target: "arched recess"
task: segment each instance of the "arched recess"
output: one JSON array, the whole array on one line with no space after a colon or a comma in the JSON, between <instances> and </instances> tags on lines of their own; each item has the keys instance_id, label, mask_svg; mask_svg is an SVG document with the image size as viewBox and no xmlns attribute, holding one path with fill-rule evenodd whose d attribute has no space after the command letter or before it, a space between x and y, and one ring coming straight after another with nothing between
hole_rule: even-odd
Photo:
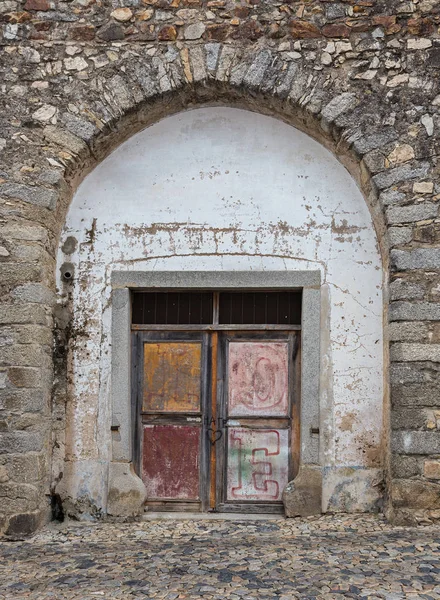
<instances>
[{"instance_id":1,"label":"arched recess","mask_svg":"<svg viewBox=\"0 0 440 600\"><path fill-rule=\"evenodd\" d=\"M48 515L48 497L57 502L56 489L64 477L63 462L66 405L66 352L71 344L69 315L53 304L55 286L56 250L72 196L85 176L124 140L166 116L194 107L217 105L242 108L275 117L307 133L329 149L348 170L361 189L372 218L381 250L384 272L388 270L388 236L385 225L385 205L405 199L411 205L398 210L388 206L391 223L404 223L418 219L419 211L414 212L413 183L424 180L431 172L427 161L417 157L405 165L385 164L384 156L393 150L399 138L400 114L390 125L389 108L381 92L362 93L362 85L331 78L307 65L286 61L282 54L269 50L239 50L220 44L205 44L177 51L165 45L152 54L147 47L140 48L137 55L126 53L88 80L88 71L82 71L81 79L69 74L68 81L75 84L58 89L58 95L50 95L51 121L42 123L25 104L15 105L14 115L32 123L32 145L24 136L13 136L2 153L2 163L10 174L9 180L0 184L7 224L3 229L3 242L11 253L6 257L7 293L3 302L4 322L19 330L24 323L32 332L32 356L16 338L3 354L11 373L6 378L5 406L13 405L13 411L31 412L32 426L18 422L16 431L8 433L5 457L14 473L13 484L6 483L7 494L24 500L4 507L4 528L12 535L35 530ZM14 466L16 453L21 453L32 466L35 477L30 483ZM384 450L381 456L386 458L389 432L387 375L385 373ZM400 227L392 227L393 247L405 245ZM52 315L57 321L55 351L52 355ZM48 477L51 447L55 448L52 475ZM42 103L47 102L45 92L35 91ZM83 511L98 513L96 506L86 506ZM385 366L389 363L388 349L384 348ZM422 214L433 209L428 202ZM404 190L396 194L396 186Z\"/></svg>"},{"instance_id":2,"label":"arched recess","mask_svg":"<svg viewBox=\"0 0 440 600\"><path fill-rule=\"evenodd\" d=\"M73 514L135 514L139 509L142 492L139 483L127 465L127 455L117 469L111 467L111 354L116 352L111 340L112 302L112 271L250 271L259 273L308 271L321 273L320 300L321 335L319 359L314 370L320 373L318 421L313 424L319 432L319 457L304 462L322 473L322 510L376 510L381 504L385 447L384 414L386 410L383 302L384 270L372 216L354 180L330 153L306 134L277 120L244 110L210 107L170 116L130 138L107 158L82 182L71 203L61 237L57 263L58 322L68 324L68 354L59 380L68 382L67 388L57 390L58 398L66 401L65 429L56 441L53 472L66 508ZM317 443L310 431L304 444ZM67 270L74 275L67 281L63 275ZM113 490L110 509L107 493ZM347 166L357 165L348 158Z\"/></svg>"}]
</instances>

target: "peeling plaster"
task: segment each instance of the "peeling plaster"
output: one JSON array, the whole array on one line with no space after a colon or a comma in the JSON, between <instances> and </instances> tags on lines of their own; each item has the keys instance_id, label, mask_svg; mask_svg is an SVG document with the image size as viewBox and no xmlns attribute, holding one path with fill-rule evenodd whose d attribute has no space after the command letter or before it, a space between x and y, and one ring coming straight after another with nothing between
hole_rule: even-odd
<instances>
[{"instance_id":1,"label":"peeling plaster","mask_svg":"<svg viewBox=\"0 0 440 600\"><path fill-rule=\"evenodd\" d=\"M351 176L326 149L303 133L272 118L236 109L203 108L170 117L132 137L99 165L83 182L72 201L62 235L58 255L59 302L69 304L74 316L71 327L74 334L69 351L66 456L74 473L63 479L64 493L73 497L78 493L83 463L93 471L93 463L103 487L110 446L110 275L113 270L321 270L325 293L321 369L321 384L322 464L328 468L377 469L382 436L383 386L383 326L382 267L377 241L367 205ZM71 285L61 281L59 268L67 260L75 266L75 280ZM101 489L89 490L99 507L105 509L105 492Z\"/></svg>"}]
</instances>

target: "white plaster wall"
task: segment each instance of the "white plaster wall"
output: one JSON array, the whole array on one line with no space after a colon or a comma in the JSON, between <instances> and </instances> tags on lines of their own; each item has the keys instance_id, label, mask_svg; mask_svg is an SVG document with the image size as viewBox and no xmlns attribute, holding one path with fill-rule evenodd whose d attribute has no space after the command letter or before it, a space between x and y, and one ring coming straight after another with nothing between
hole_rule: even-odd
<instances>
[{"instance_id":1,"label":"white plaster wall","mask_svg":"<svg viewBox=\"0 0 440 600\"><path fill-rule=\"evenodd\" d=\"M203 108L170 117L132 137L108 157L83 182L73 199L62 234L57 267L66 261L74 263L76 272L72 295L75 341L71 354L66 455L67 467L63 483L65 495L91 495L98 504L105 507L107 465L110 453L110 274L112 270L292 270L321 269L323 283L322 390L322 462L328 472L324 504L344 508L338 500L332 500L342 482L353 486L354 501L345 508L362 509L362 486L378 475L382 429L383 391L383 320L381 259L369 211L361 194L351 176L326 149L305 134L275 119L246 111L224 108ZM61 248L70 235L79 242L73 254L64 254ZM66 301L67 286L58 278L60 302ZM355 483L360 473L368 473L361 486Z\"/></svg>"}]
</instances>

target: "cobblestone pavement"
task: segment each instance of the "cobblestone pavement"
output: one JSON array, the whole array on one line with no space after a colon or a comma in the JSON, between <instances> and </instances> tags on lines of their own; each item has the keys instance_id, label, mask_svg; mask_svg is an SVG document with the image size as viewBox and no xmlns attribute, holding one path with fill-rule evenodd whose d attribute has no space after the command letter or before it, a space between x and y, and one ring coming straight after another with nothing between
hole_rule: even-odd
<instances>
[{"instance_id":1,"label":"cobblestone pavement","mask_svg":"<svg viewBox=\"0 0 440 600\"><path fill-rule=\"evenodd\" d=\"M392 527L376 516L348 517L327 516L310 519L250 521L157 520L132 524L65 524L49 527L28 541L0 543L0 599L14 600L23 598L60 600L69 599L93 600L102 599L225 599L229 600L313 598L331 599L350 598L378 598L392 600L403 598L440 599L440 528L434 526L415 528Z\"/></svg>"}]
</instances>

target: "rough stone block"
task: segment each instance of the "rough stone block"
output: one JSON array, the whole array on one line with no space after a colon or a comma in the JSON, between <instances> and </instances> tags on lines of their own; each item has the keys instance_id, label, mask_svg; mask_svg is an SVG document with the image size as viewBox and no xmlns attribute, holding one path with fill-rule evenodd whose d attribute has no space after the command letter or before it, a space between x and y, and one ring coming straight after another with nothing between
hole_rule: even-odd
<instances>
[{"instance_id":1,"label":"rough stone block","mask_svg":"<svg viewBox=\"0 0 440 600\"><path fill-rule=\"evenodd\" d=\"M413 192L417 194L432 194L434 186L433 182L415 182L413 186Z\"/></svg>"},{"instance_id":2,"label":"rough stone block","mask_svg":"<svg viewBox=\"0 0 440 600\"><path fill-rule=\"evenodd\" d=\"M425 477L429 479L440 480L440 460L425 460L423 467L423 473ZM440 454L440 448L439 451Z\"/></svg>"},{"instance_id":3,"label":"rough stone block","mask_svg":"<svg viewBox=\"0 0 440 600\"><path fill-rule=\"evenodd\" d=\"M234 63L230 70L229 83L237 87L243 84L243 79L248 69L249 65L247 62L241 61L243 62Z\"/></svg>"},{"instance_id":4,"label":"rough stone block","mask_svg":"<svg viewBox=\"0 0 440 600\"><path fill-rule=\"evenodd\" d=\"M438 454L440 447L440 431L433 432L411 431L405 430L407 431L394 431L391 438L392 442L392 451L400 454L417 455L425 455Z\"/></svg>"},{"instance_id":5,"label":"rough stone block","mask_svg":"<svg viewBox=\"0 0 440 600\"><path fill-rule=\"evenodd\" d=\"M32 323L44 325L48 325L49 321L47 314L43 306L37 306L34 304L23 303L19 304L0 304L0 324L19 324Z\"/></svg>"},{"instance_id":6,"label":"rough stone block","mask_svg":"<svg viewBox=\"0 0 440 600\"><path fill-rule=\"evenodd\" d=\"M412 237L412 229L409 227L390 227L388 230L389 242L391 247L393 247L407 244L411 241Z\"/></svg>"},{"instance_id":7,"label":"rough stone block","mask_svg":"<svg viewBox=\"0 0 440 600\"><path fill-rule=\"evenodd\" d=\"M39 432L29 431L13 431L11 432L2 432L2 436L0 438L0 454L9 454L33 452L42 452L44 441L43 435Z\"/></svg>"},{"instance_id":8,"label":"rough stone block","mask_svg":"<svg viewBox=\"0 0 440 600\"><path fill-rule=\"evenodd\" d=\"M429 223L421 223L417 225L414 229L413 237L414 241L420 242L424 244L434 244L440 241L440 223L434 221Z\"/></svg>"},{"instance_id":9,"label":"rough stone block","mask_svg":"<svg viewBox=\"0 0 440 600\"><path fill-rule=\"evenodd\" d=\"M286 517L306 516L320 514L322 511L322 473L321 468L316 466L302 465L296 478L292 481L288 483L283 493L283 500Z\"/></svg>"},{"instance_id":10,"label":"rough stone block","mask_svg":"<svg viewBox=\"0 0 440 600\"><path fill-rule=\"evenodd\" d=\"M107 511L109 515L121 517L133 517L142 514L146 495L146 489L142 481L136 474L131 463L119 463L114 462L110 463Z\"/></svg>"},{"instance_id":11,"label":"rough stone block","mask_svg":"<svg viewBox=\"0 0 440 600\"><path fill-rule=\"evenodd\" d=\"M221 45L218 43L209 43L205 45L207 69L213 72L215 71L217 66Z\"/></svg>"},{"instance_id":12,"label":"rough stone block","mask_svg":"<svg viewBox=\"0 0 440 600\"><path fill-rule=\"evenodd\" d=\"M383 496L383 473L381 469L373 468L340 467L336 466L325 468L323 472L323 510L326 512L376 512L382 510Z\"/></svg>"},{"instance_id":13,"label":"rough stone block","mask_svg":"<svg viewBox=\"0 0 440 600\"><path fill-rule=\"evenodd\" d=\"M427 419L426 417L426 413L422 408L404 407L394 407L391 414L391 423L392 429L397 430L401 429L408 430L416 430L425 428Z\"/></svg>"},{"instance_id":14,"label":"rough stone block","mask_svg":"<svg viewBox=\"0 0 440 600\"><path fill-rule=\"evenodd\" d=\"M53 190L42 187L32 187L13 182L0 185L0 196L11 198L15 198L27 203L33 204L45 208L54 209L57 201L57 193Z\"/></svg>"},{"instance_id":15,"label":"rough stone block","mask_svg":"<svg viewBox=\"0 0 440 600\"><path fill-rule=\"evenodd\" d=\"M422 471L422 461L424 460L418 457L393 454L391 457L391 467L392 477L398 479L403 478L403 479L421 475Z\"/></svg>"},{"instance_id":16,"label":"rough stone block","mask_svg":"<svg viewBox=\"0 0 440 600\"><path fill-rule=\"evenodd\" d=\"M413 166L406 164L393 168L374 176L373 180L379 189L386 189L400 182L426 177L429 170L429 163L419 163L419 166Z\"/></svg>"},{"instance_id":17,"label":"rough stone block","mask_svg":"<svg viewBox=\"0 0 440 600\"><path fill-rule=\"evenodd\" d=\"M384 191L380 193L379 200L383 206L387 206L401 203L406 199L406 195L402 192L391 188Z\"/></svg>"},{"instance_id":18,"label":"rough stone block","mask_svg":"<svg viewBox=\"0 0 440 600\"><path fill-rule=\"evenodd\" d=\"M16 366L8 368L8 379L13 386L20 388L40 388L44 382L42 377L42 373L41 369L33 367Z\"/></svg>"},{"instance_id":19,"label":"rough stone block","mask_svg":"<svg viewBox=\"0 0 440 600\"><path fill-rule=\"evenodd\" d=\"M202 47L196 46L191 48L189 53L190 59L193 75L194 82L203 81L207 76L206 68L205 55Z\"/></svg>"},{"instance_id":20,"label":"rough stone block","mask_svg":"<svg viewBox=\"0 0 440 600\"><path fill-rule=\"evenodd\" d=\"M13 262L9 263L4 262L0 264L0 280L3 285L15 285L31 281L40 281L42 277L42 271L41 266L33 264Z\"/></svg>"},{"instance_id":21,"label":"rough stone block","mask_svg":"<svg viewBox=\"0 0 440 600\"><path fill-rule=\"evenodd\" d=\"M46 475L47 463L45 453L27 453L29 454L9 455L2 455L0 458L0 463L3 459L9 480L19 483L23 483L30 484L42 481Z\"/></svg>"},{"instance_id":22,"label":"rough stone block","mask_svg":"<svg viewBox=\"0 0 440 600\"><path fill-rule=\"evenodd\" d=\"M48 327L33 325L11 325L13 326L0 325L0 346L4 346L10 344L39 344L50 347L52 346L53 338L52 330Z\"/></svg>"},{"instance_id":23,"label":"rough stone block","mask_svg":"<svg viewBox=\"0 0 440 600\"><path fill-rule=\"evenodd\" d=\"M41 490L38 485L26 484L22 482L17 483L9 480L8 482L0 484L0 505L3 513L9 515L16 513L22 513L31 512L39 508L41 501Z\"/></svg>"},{"instance_id":24,"label":"rough stone block","mask_svg":"<svg viewBox=\"0 0 440 600\"><path fill-rule=\"evenodd\" d=\"M390 296L391 300L407 300L422 299L425 294L425 288L421 284L403 280L404 279L397 279L390 283Z\"/></svg>"},{"instance_id":25,"label":"rough stone block","mask_svg":"<svg viewBox=\"0 0 440 600\"><path fill-rule=\"evenodd\" d=\"M406 270L425 269L438 269L440 265L440 248L417 248L410 250L391 250L391 260L392 268L402 271Z\"/></svg>"},{"instance_id":26,"label":"rough stone block","mask_svg":"<svg viewBox=\"0 0 440 600\"><path fill-rule=\"evenodd\" d=\"M363 161L365 165L370 173L377 173L383 171L386 167L386 158L380 150L373 150L367 154L363 157Z\"/></svg>"},{"instance_id":27,"label":"rough stone block","mask_svg":"<svg viewBox=\"0 0 440 600\"><path fill-rule=\"evenodd\" d=\"M390 225L404 223L413 223L427 219L436 218L438 214L439 206L431 202L424 202L419 204L404 206L391 206L386 211L387 220Z\"/></svg>"},{"instance_id":28,"label":"rough stone block","mask_svg":"<svg viewBox=\"0 0 440 600\"><path fill-rule=\"evenodd\" d=\"M12 411L35 412L44 411L48 405L48 399L47 399L44 391L40 389L0 389L0 410Z\"/></svg>"},{"instance_id":29,"label":"rough stone block","mask_svg":"<svg viewBox=\"0 0 440 600\"><path fill-rule=\"evenodd\" d=\"M405 362L423 361L440 362L440 344L429 344L407 343L397 343L392 345L390 353L391 360Z\"/></svg>"},{"instance_id":30,"label":"rough stone block","mask_svg":"<svg viewBox=\"0 0 440 600\"><path fill-rule=\"evenodd\" d=\"M67 112L62 115L61 121L69 132L73 134L87 142L91 142L99 130L94 124L68 112Z\"/></svg>"},{"instance_id":31,"label":"rough stone block","mask_svg":"<svg viewBox=\"0 0 440 600\"><path fill-rule=\"evenodd\" d=\"M440 303L418 302L413 303L404 301L399 301L390 303L389 312L389 317L390 321L436 321L440 320Z\"/></svg>"},{"instance_id":32,"label":"rough stone block","mask_svg":"<svg viewBox=\"0 0 440 600\"><path fill-rule=\"evenodd\" d=\"M17 366L34 367L50 367L51 357L48 353L42 346L35 344L13 344L0 347L0 365L6 366L12 364ZM18 374L14 371L9 374L11 382L12 381L11 376L16 380ZM29 387L25 385L24 387Z\"/></svg>"},{"instance_id":33,"label":"rough stone block","mask_svg":"<svg viewBox=\"0 0 440 600\"><path fill-rule=\"evenodd\" d=\"M12 293L12 296L26 302L44 304L52 306L54 302L55 296L52 290L51 290L41 283L26 283L15 288Z\"/></svg>"},{"instance_id":34,"label":"rough stone block","mask_svg":"<svg viewBox=\"0 0 440 600\"><path fill-rule=\"evenodd\" d=\"M18 262L39 262L41 265L45 260L45 252L43 248L38 244L30 242L26 242L22 244L18 243L9 246L10 250L11 260L15 260Z\"/></svg>"},{"instance_id":35,"label":"rough stone block","mask_svg":"<svg viewBox=\"0 0 440 600\"><path fill-rule=\"evenodd\" d=\"M15 514L10 517L8 521L8 525L4 535L12 539L23 539L35 533L47 519L47 513L44 511L38 510L31 512L26 512L19 514Z\"/></svg>"},{"instance_id":36,"label":"rough stone block","mask_svg":"<svg viewBox=\"0 0 440 600\"><path fill-rule=\"evenodd\" d=\"M47 140L60 146L64 149L75 154L88 153L87 145L84 141L69 131L61 129L51 125L49 125L44 128L44 134Z\"/></svg>"},{"instance_id":37,"label":"rough stone block","mask_svg":"<svg viewBox=\"0 0 440 600\"><path fill-rule=\"evenodd\" d=\"M259 52L252 64L250 66L243 80L244 84L254 88L258 88L263 80L266 71L270 64L273 59L272 53L268 50L264 50Z\"/></svg>"},{"instance_id":38,"label":"rough stone block","mask_svg":"<svg viewBox=\"0 0 440 600\"><path fill-rule=\"evenodd\" d=\"M353 142L353 148L359 155L363 155L372 150L383 147L397 139L397 132L392 128L383 128L370 135L364 135L360 137ZM395 183L394 181L388 185L378 186L381 189L391 187Z\"/></svg>"},{"instance_id":39,"label":"rough stone block","mask_svg":"<svg viewBox=\"0 0 440 600\"><path fill-rule=\"evenodd\" d=\"M429 406L433 407L438 406L440 394L440 381L430 383L426 382L420 383L406 383L399 385L392 385L391 392L391 399L393 406Z\"/></svg>"},{"instance_id":40,"label":"rough stone block","mask_svg":"<svg viewBox=\"0 0 440 600\"><path fill-rule=\"evenodd\" d=\"M48 238L48 231L44 226L37 224L32 224L32 225L13 222L2 225L2 236L4 239L46 243Z\"/></svg>"},{"instance_id":41,"label":"rough stone block","mask_svg":"<svg viewBox=\"0 0 440 600\"><path fill-rule=\"evenodd\" d=\"M133 108L135 103L132 95L130 91L130 87L127 83L125 79L118 73L113 76L108 83L108 88L111 92L117 105L124 111Z\"/></svg>"},{"instance_id":42,"label":"rough stone block","mask_svg":"<svg viewBox=\"0 0 440 600\"><path fill-rule=\"evenodd\" d=\"M357 105L358 101L355 94L346 92L335 97L324 107L321 113L321 125L324 130L328 131L331 124L342 114L353 109Z\"/></svg>"},{"instance_id":43,"label":"rough stone block","mask_svg":"<svg viewBox=\"0 0 440 600\"><path fill-rule=\"evenodd\" d=\"M391 496L393 503L396 508L405 507L415 509L440 509L440 485L430 482L414 479L402 479L400 480L393 480L391 487Z\"/></svg>"}]
</instances>

